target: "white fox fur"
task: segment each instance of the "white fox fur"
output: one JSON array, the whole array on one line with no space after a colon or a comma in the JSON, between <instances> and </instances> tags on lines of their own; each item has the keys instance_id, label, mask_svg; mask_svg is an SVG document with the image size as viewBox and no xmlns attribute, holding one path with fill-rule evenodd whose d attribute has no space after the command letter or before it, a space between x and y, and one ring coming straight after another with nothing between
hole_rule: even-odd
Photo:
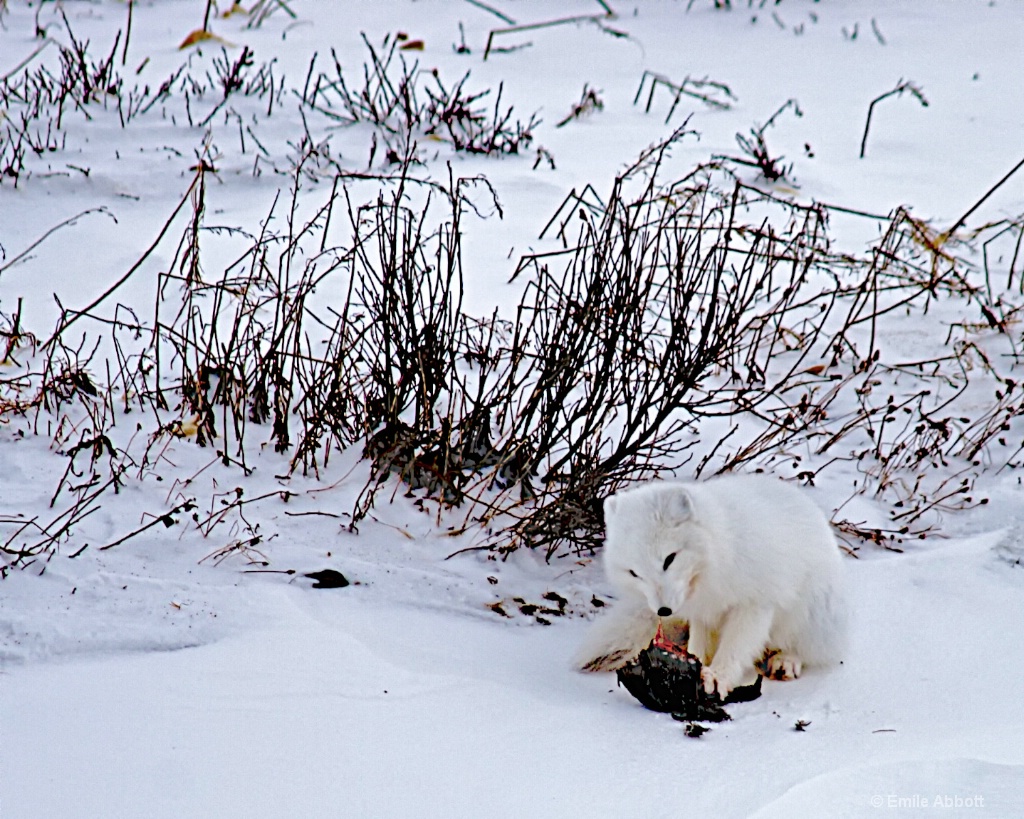
<instances>
[{"instance_id":1,"label":"white fox fur","mask_svg":"<svg viewBox=\"0 0 1024 819\"><path fill-rule=\"evenodd\" d=\"M780 680L798 676L803 666L825 664L837 660L843 648L845 612L840 553L827 518L802 491L778 479L760 475L734 475L699 483L654 482L609 497L605 502L606 536L603 558L607 576L620 597L607 614L599 618L577 656L577 666L588 671L613 670L627 663L651 642L661 621L669 636L689 627L688 651L700 659L705 690L725 696L736 686L753 683L759 662L766 675Z\"/></svg>"}]
</instances>

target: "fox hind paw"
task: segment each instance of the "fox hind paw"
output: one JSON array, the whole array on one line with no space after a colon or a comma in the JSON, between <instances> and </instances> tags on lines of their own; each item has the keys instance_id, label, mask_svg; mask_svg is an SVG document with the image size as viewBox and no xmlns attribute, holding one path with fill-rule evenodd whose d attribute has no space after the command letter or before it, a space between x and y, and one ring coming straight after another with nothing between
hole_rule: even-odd
<instances>
[{"instance_id":1,"label":"fox hind paw","mask_svg":"<svg viewBox=\"0 0 1024 819\"><path fill-rule=\"evenodd\" d=\"M802 663L800 659L783 651L776 651L768 654L762 662L762 670L764 675L770 679L782 681L797 679L802 671Z\"/></svg>"}]
</instances>

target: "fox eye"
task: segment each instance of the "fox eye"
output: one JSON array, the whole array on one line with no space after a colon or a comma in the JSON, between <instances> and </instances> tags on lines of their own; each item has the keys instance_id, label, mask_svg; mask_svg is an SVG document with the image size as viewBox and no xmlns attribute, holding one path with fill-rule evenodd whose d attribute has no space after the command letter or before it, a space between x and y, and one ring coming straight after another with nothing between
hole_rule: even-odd
<instances>
[{"instance_id":1,"label":"fox eye","mask_svg":"<svg viewBox=\"0 0 1024 819\"><path fill-rule=\"evenodd\" d=\"M640 579L639 578L639 577L634 570L630 569L629 571L628 569L629 574L634 578Z\"/></svg>"},{"instance_id":2,"label":"fox eye","mask_svg":"<svg viewBox=\"0 0 1024 819\"><path fill-rule=\"evenodd\" d=\"M677 553L673 552L666 557L663 564L663 571L667 571L673 562L676 557Z\"/></svg>"}]
</instances>

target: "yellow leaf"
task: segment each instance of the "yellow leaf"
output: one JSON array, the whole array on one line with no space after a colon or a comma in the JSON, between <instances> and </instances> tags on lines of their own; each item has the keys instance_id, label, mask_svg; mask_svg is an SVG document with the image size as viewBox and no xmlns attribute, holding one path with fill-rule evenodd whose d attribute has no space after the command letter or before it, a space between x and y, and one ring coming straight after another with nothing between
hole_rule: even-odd
<instances>
[{"instance_id":1,"label":"yellow leaf","mask_svg":"<svg viewBox=\"0 0 1024 819\"><path fill-rule=\"evenodd\" d=\"M198 433L199 425L199 416L195 416L191 419L184 419L177 423L177 425L171 432L178 437L193 437Z\"/></svg>"},{"instance_id":2,"label":"yellow leaf","mask_svg":"<svg viewBox=\"0 0 1024 819\"><path fill-rule=\"evenodd\" d=\"M191 32L178 47L179 50L183 50L197 44L207 41L213 41L222 43L226 43L222 38L208 31L202 29L198 29Z\"/></svg>"}]
</instances>

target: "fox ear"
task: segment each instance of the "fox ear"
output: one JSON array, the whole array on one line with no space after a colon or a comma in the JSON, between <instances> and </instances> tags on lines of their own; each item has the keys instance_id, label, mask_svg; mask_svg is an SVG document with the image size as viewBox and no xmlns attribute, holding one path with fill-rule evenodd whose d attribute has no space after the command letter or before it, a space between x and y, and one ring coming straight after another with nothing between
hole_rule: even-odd
<instances>
[{"instance_id":1,"label":"fox ear","mask_svg":"<svg viewBox=\"0 0 1024 819\"><path fill-rule=\"evenodd\" d=\"M668 499L668 503L666 507L666 516L669 522L673 524L681 524L694 518L694 509L692 496L685 488L677 487L672 493Z\"/></svg>"}]
</instances>

